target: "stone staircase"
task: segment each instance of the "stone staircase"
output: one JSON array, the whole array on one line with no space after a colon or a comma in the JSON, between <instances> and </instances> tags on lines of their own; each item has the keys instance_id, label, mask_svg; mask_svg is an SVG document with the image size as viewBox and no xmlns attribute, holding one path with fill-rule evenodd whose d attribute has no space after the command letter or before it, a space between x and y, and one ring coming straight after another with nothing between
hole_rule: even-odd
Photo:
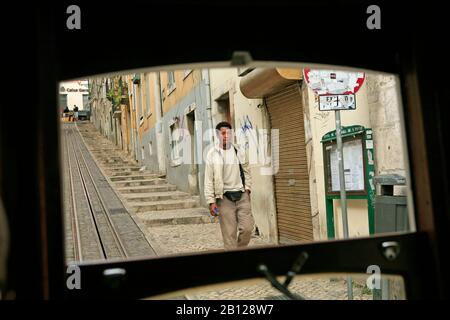
<instances>
[{"instance_id":1,"label":"stone staircase","mask_svg":"<svg viewBox=\"0 0 450 320\"><path fill-rule=\"evenodd\" d=\"M168 183L165 177L146 170L141 170L137 163L111 142L99 134L90 122L77 122L78 127L90 151L103 171L108 177L114 189L125 202L125 206L130 209L148 226L156 226L182 224L200 224L217 222L210 217L208 209L201 206L199 197L177 190L176 186Z\"/></svg>"}]
</instances>

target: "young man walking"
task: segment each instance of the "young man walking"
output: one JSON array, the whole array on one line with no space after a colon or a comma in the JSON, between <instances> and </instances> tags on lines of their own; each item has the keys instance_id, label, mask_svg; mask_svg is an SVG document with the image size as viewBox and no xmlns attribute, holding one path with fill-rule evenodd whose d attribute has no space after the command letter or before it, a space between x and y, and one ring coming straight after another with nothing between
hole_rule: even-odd
<instances>
[{"instance_id":1,"label":"young man walking","mask_svg":"<svg viewBox=\"0 0 450 320\"><path fill-rule=\"evenodd\" d=\"M251 175L248 167L248 163L244 163L243 158L245 158L233 143L232 126L227 122L220 122L216 127L219 143L210 150L207 155L205 170L205 198L209 205L210 212L212 216L218 216L225 249L228 249L247 246L250 241L254 226L254 221L251 210L251 203L250 199L251 187Z\"/></svg>"}]
</instances>

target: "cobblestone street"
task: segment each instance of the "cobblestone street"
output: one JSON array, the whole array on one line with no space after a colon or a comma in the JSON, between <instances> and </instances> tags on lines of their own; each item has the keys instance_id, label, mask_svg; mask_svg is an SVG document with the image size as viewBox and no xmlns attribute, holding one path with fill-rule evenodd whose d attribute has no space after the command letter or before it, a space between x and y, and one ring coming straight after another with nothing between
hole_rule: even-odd
<instances>
[{"instance_id":1,"label":"cobblestone street","mask_svg":"<svg viewBox=\"0 0 450 320\"><path fill-rule=\"evenodd\" d=\"M326 279L325 277L320 279L306 278L293 280L289 287L291 292L299 295L308 300L347 300L347 287L344 279ZM263 281L259 284L248 286L232 287L221 290L209 291L187 296L188 299L203 300L243 300L280 299L283 295L268 283ZM353 290L354 300L372 300L372 293L366 290L360 285L354 285Z\"/></svg>"},{"instance_id":2,"label":"cobblestone street","mask_svg":"<svg viewBox=\"0 0 450 320\"><path fill-rule=\"evenodd\" d=\"M220 231L220 226L216 223L199 225L194 224L184 225L176 225L155 227L151 227L147 229L161 251L165 254L178 254L223 249L223 243ZM310 278L294 279L289 287L292 292L300 295L306 299L343 300L347 300L347 288L345 280L336 278L330 280L325 276L318 278ZM275 299L280 297L281 293L272 287L270 283L265 280L261 280L261 283L249 286L233 286L218 290L213 290L186 295L186 299L199 300L246 300ZM353 290L354 300L367 300L372 299L372 293L360 284L355 284ZM249 246L257 246L271 244L258 237L253 237Z\"/></svg>"},{"instance_id":3,"label":"cobblestone street","mask_svg":"<svg viewBox=\"0 0 450 320\"><path fill-rule=\"evenodd\" d=\"M212 223L210 224L200 224L173 225L154 227L148 228L148 231L162 251L166 254L184 253L223 249L223 243L219 223ZM258 237L253 237L250 242L250 246L266 245L270 243Z\"/></svg>"}]
</instances>

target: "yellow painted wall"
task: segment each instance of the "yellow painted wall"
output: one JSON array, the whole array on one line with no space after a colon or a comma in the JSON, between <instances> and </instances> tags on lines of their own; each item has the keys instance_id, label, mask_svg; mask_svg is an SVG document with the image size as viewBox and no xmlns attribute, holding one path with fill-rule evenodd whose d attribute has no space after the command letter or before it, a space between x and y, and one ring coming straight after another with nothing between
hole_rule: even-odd
<instances>
[{"instance_id":1,"label":"yellow painted wall","mask_svg":"<svg viewBox=\"0 0 450 320\"><path fill-rule=\"evenodd\" d=\"M161 89L165 92L162 104L163 112L165 114L181 100L188 94L192 91L192 90L201 80L201 70L194 69L185 79L184 76L184 70L175 70L175 81L176 87L173 91L169 93L167 72L161 72Z\"/></svg>"},{"instance_id":2,"label":"yellow painted wall","mask_svg":"<svg viewBox=\"0 0 450 320\"><path fill-rule=\"evenodd\" d=\"M141 125L138 121L138 127L139 137L141 137L154 127L156 123L155 101L155 97L156 73L141 73L141 79L140 83L136 88L141 98L140 100L140 104L137 108L139 116L138 119L143 115L143 121Z\"/></svg>"},{"instance_id":3,"label":"yellow painted wall","mask_svg":"<svg viewBox=\"0 0 450 320\"><path fill-rule=\"evenodd\" d=\"M368 211L367 201L363 200L347 200L349 203L348 208L348 213L347 213L349 224L349 237L360 237L369 235L369 227L367 209ZM335 231L336 238L343 238L343 227L341 211L341 207L340 200L336 200L334 203L334 209Z\"/></svg>"}]
</instances>

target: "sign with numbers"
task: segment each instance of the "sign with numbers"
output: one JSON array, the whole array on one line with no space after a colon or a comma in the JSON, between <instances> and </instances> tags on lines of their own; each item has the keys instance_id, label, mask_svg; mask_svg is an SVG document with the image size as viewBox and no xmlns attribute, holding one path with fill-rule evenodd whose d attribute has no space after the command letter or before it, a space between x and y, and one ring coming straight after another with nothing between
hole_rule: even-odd
<instances>
[{"instance_id":1,"label":"sign with numbers","mask_svg":"<svg viewBox=\"0 0 450 320\"><path fill-rule=\"evenodd\" d=\"M319 110L322 111L346 110L356 110L356 100L354 94L345 94L341 95L319 95Z\"/></svg>"}]
</instances>

